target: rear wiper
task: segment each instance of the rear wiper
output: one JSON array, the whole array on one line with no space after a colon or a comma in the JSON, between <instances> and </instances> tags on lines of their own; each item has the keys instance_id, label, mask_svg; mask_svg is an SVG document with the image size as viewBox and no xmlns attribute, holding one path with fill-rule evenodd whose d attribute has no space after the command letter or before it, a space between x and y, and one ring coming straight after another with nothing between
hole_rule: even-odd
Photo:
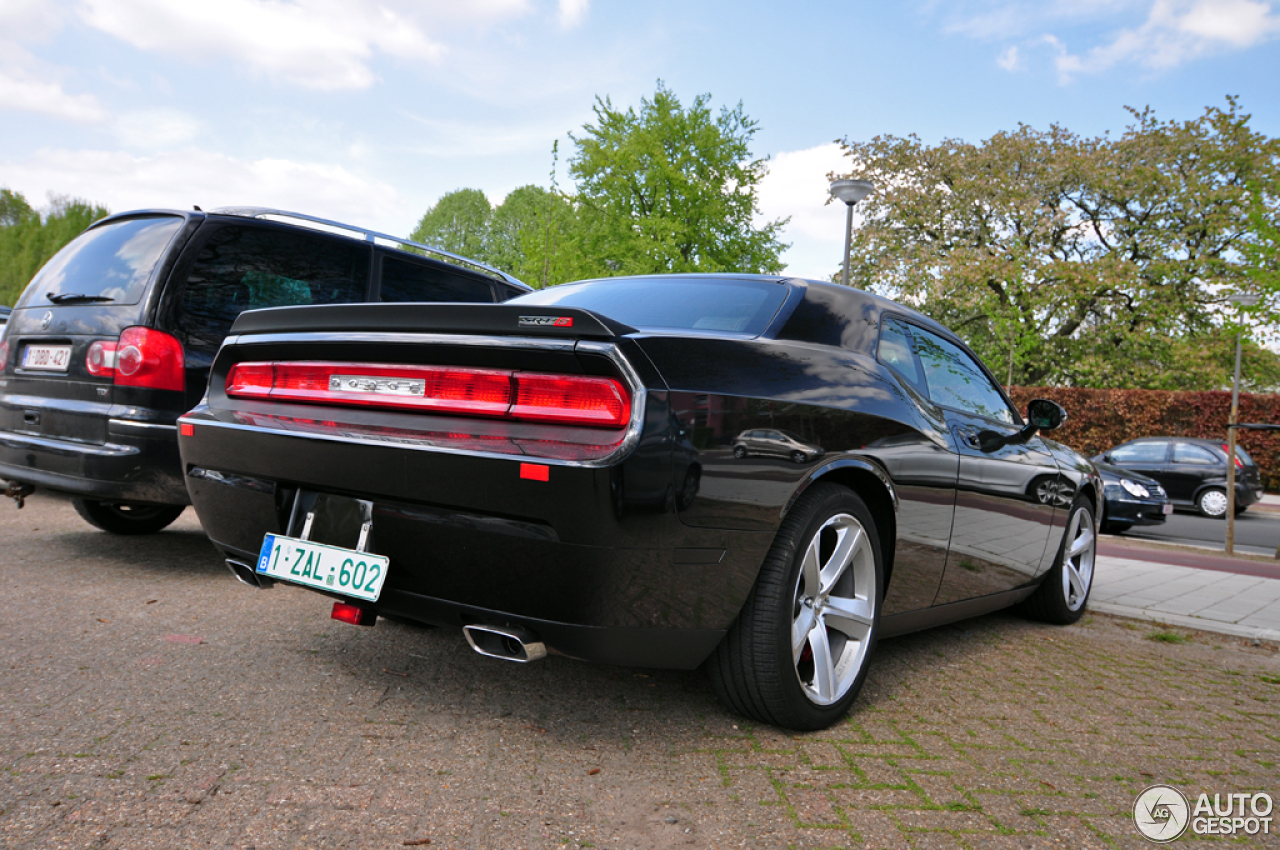
<instances>
[{"instance_id":1,"label":"rear wiper","mask_svg":"<svg viewBox=\"0 0 1280 850\"><path fill-rule=\"evenodd\" d=\"M98 302L109 302L114 301L113 297L101 295L92 295L76 293L46 293L47 299L54 303L61 304L75 301Z\"/></svg>"}]
</instances>

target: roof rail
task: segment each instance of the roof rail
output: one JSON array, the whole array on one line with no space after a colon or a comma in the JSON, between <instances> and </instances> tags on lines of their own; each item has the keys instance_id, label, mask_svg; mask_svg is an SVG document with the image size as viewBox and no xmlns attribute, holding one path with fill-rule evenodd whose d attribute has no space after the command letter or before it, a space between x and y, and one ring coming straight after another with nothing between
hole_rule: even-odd
<instances>
[{"instance_id":1,"label":"roof rail","mask_svg":"<svg viewBox=\"0 0 1280 850\"><path fill-rule=\"evenodd\" d=\"M293 220L325 232L335 232L375 244L380 240L393 243L393 247L407 246L498 277L506 282L533 291L531 287L514 277L496 268L433 246L343 223L304 214L271 208L249 206L245 207L225 207L209 210L211 214L230 215L252 218Z\"/></svg>"}]
</instances>

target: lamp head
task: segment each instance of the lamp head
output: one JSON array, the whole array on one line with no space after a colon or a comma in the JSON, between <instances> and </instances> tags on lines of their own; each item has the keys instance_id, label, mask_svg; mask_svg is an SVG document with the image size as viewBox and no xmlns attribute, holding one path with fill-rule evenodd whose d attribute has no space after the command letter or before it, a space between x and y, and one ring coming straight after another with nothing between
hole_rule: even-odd
<instances>
[{"instance_id":1,"label":"lamp head","mask_svg":"<svg viewBox=\"0 0 1280 850\"><path fill-rule=\"evenodd\" d=\"M874 190L875 186L872 181L859 179L840 178L832 181L830 185L830 192L833 197L851 206L857 203Z\"/></svg>"}]
</instances>

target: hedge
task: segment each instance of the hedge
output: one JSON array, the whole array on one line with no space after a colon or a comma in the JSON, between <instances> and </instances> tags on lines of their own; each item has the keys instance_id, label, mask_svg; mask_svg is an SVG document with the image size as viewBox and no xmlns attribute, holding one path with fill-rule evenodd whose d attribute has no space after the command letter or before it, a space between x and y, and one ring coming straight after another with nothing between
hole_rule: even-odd
<instances>
[{"instance_id":1,"label":"hedge","mask_svg":"<svg viewBox=\"0 0 1280 850\"><path fill-rule=\"evenodd\" d=\"M1048 387L1011 387L1009 395L1023 412L1032 398L1046 398L1057 402L1068 411L1068 422L1051 437L1091 457L1130 439L1148 436L1182 436L1221 439L1225 444L1231 401L1230 391L1188 392ZM1280 491L1280 432L1240 431L1238 440L1259 466L1266 489L1272 492ZM1239 422L1280 424L1280 394L1242 394L1239 399Z\"/></svg>"}]
</instances>

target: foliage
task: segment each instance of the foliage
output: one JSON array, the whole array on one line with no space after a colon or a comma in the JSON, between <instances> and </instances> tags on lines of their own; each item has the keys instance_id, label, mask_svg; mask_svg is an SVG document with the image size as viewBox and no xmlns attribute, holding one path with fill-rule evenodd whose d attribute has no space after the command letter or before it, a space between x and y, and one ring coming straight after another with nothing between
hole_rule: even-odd
<instances>
[{"instance_id":1,"label":"foliage","mask_svg":"<svg viewBox=\"0 0 1280 850\"><path fill-rule=\"evenodd\" d=\"M608 98L598 98L593 108L597 123L584 125L581 136L571 135L576 151L568 166L578 186L575 201L584 230L584 251L599 274L739 271L746 272L776 272L781 270L780 252L787 246L778 241L785 219L754 227L757 186L767 171L767 159L752 159L749 145L758 125L745 115L741 103L713 117L707 94L700 95L685 109L673 92L660 82L652 100L642 98L640 109L617 110Z\"/></svg>"},{"instance_id":2,"label":"foliage","mask_svg":"<svg viewBox=\"0 0 1280 850\"><path fill-rule=\"evenodd\" d=\"M1230 391L1184 392L1132 389L1106 389L1071 387L1010 387L1010 399L1023 411L1032 398L1049 398L1068 410L1069 417L1064 426L1048 436L1088 456L1093 456L1126 441L1147 436L1179 436L1221 439L1225 444L1231 399ZM1259 466L1266 489L1272 492L1280 491L1280 432L1252 431L1241 429L1237 439ZM1239 397L1239 422L1280 424L1280 395L1243 393Z\"/></svg>"},{"instance_id":3,"label":"foliage","mask_svg":"<svg viewBox=\"0 0 1280 850\"><path fill-rule=\"evenodd\" d=\"M491 221L488 262L537 288L589 276L592 268L584 259L581 247L582 235L576 209L571 200L556 192L532 185L527 185L514 190L494 212Z\"/></svg>"},{"instance_id":4,"label":"foliage","mask_svg":"<svg viewBox=\"0 0 1280 850\"><path fill-rule=\"evenodd\" d=\"M109 214L106 208L66 197L52 197L49 211L42 217L30 205L22 194L0 189L0 304L13 305L31 279L47 260L91 224Z\"/></svg>"},{"instance_id":5,"label":"foliage","mask_svg":"<svg viewBox=\"0 0 1280 850\"><path fill-rule=\"evenodd\" d=\"M1234 326L1228 323L1227 296L1236 291L1262 291L1265 301L1252 311L1257 322L1274 323L1280 314L1280 285L1275 280L1276 256L1245 258L1258 239L1258 225L1249 226L1249 211L1273 228L1278 217L1274 196L1260 205L1249 184L1274 185L1280 169L1280 143L1252 131L1234 98L1223 108L1209 108L1197 120L1160 122L1150 110L1132 111L1134 122L1120 137L1082 138L1056 125L1044 132L1024 125L975 145L952 139L930 147L917 138L879 137L867 143L843 143L858 176L874 179L879 189L859 205L868 222L855 231L850 266L859 284L911 303L959 332L1001 375L1022 383L1057 383L1081 386L1203 389L1228 385Z\"/></svg>"},{"instance_id":6,"label":"foliage","mask_svg":"<svg viewBox=\"0 0 1280 850\"><path fill-rule=\"evenodd\" d=\"M469 258L483 261L492 211L489 201L480 189L459 189L443 195L437 204L427 210L409 237L412 240Z\"/></svg>"}]
</instances>

